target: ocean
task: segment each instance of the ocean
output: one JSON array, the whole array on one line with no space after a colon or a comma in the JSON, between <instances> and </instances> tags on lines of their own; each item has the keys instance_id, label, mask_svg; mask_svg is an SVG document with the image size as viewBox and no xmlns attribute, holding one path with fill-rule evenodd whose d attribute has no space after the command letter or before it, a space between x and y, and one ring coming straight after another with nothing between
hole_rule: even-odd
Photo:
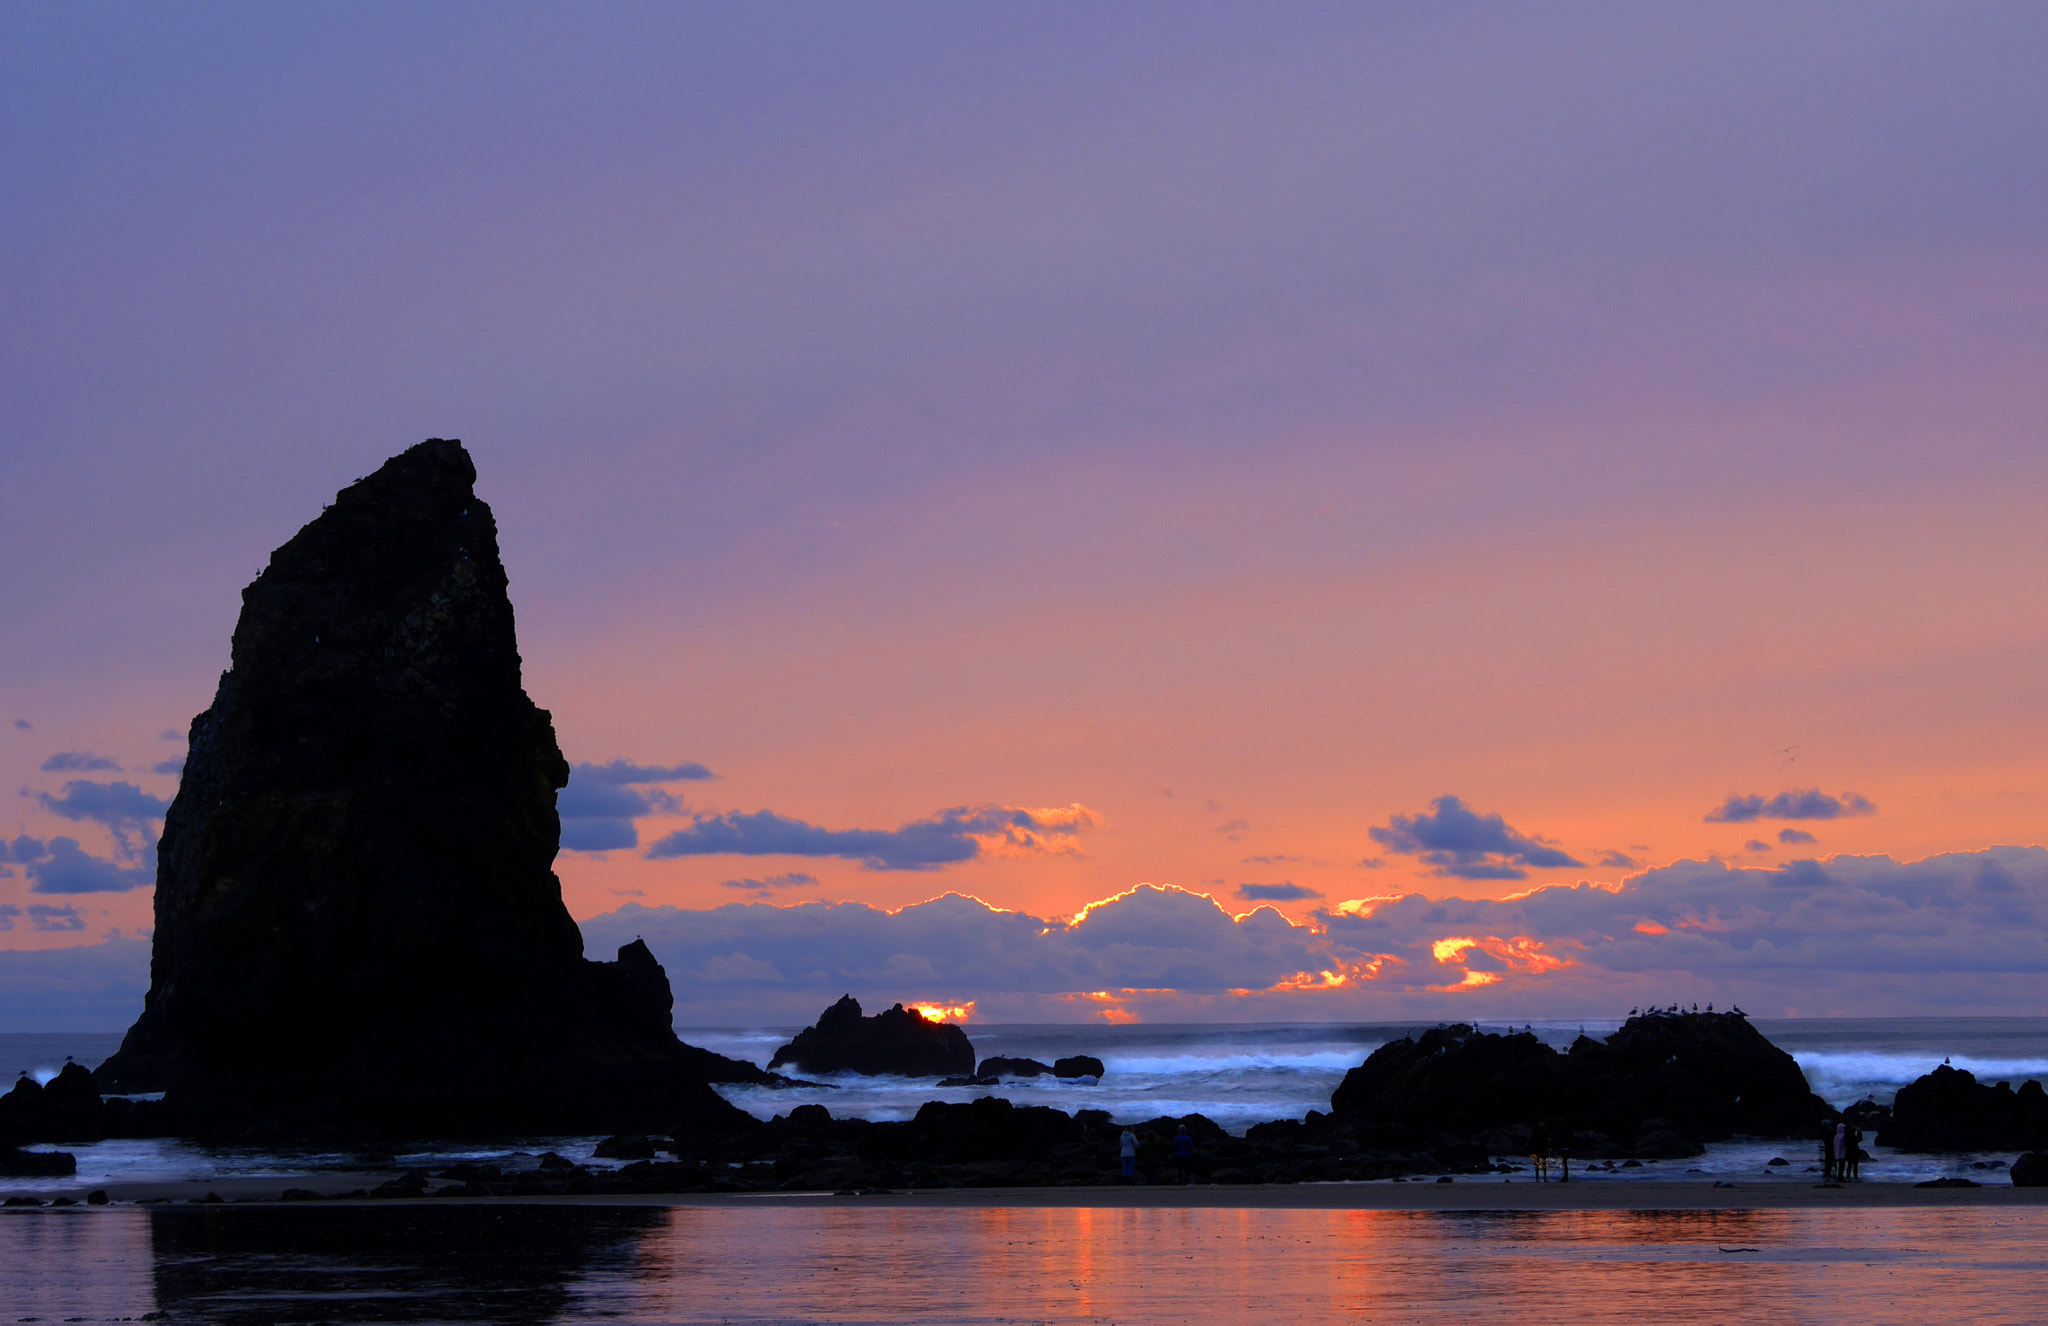
<instances>
[{"instance_id":1,"label":"ocean","mask_svg":"<svg viewBox=\"0 0 2048 1326\"><path fill-rule=\"evenodd\" d=\"M978 1057L1001 1055L1049 1061L1078 1053L1100 1058L1106 1070L1100 1082L1022 1079L992 1090L1019 1103L1108 1110L1119 1122L1198 1112L1238 1134L1253 1123L1325 1109L1341 1077L1379 1045L1429 1024L1287 1024L967 1025ZM1946 1059L1988 1082L2048 1079L2048 1018L1909 1018L1905 1019L1756 1019L1758 1030L1797 1059L1816 1092L1838 1107L1869 1097L1886 1104L1896 1090ZM79 1176L71 1181L0 1180L0 1190L34 1192L41 1188L235 1176L308 1176L357 1166L353 1152L199 1147L149 1138L66 1147L78 1156ZM971 1101L991 1088L938 1088L925 1081L840 1074L823 1078L824 1087L780 1090L742 1086L720 1088L734 1103L763 1119L805 1103L822 1104L837 1117L907 1119L928 1099ZM1588 1180L1802 1178L1808 1158L1788 1143L1739 1139L1711 1146L1705 1156L1585 1174ZM92 1067L114 1051L118 1033L0 1035L0 1071L52 1077L68 1055ZM2004 1170L2011 1155L1916 1155L1876 1147L1865 1177L1894 1182ZM431 1166L548 1149L584 1161L596 1138L566 1137L409 1151L399 1157L407 1165ZM761 1065L798 1027L679 1028L684 1040ZM1581 1033L1605 1036L1618 1022L1480 1023L1488 1031L1525 1027L1560 1049ZM1792 1165L1769 1167L1781 1153Z\"/></svg>"}]
</instances>

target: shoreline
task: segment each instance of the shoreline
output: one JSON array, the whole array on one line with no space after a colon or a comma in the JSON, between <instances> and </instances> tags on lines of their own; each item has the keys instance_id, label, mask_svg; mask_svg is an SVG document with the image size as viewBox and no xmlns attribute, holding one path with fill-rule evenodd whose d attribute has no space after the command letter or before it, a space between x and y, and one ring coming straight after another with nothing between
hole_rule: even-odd
<instances>
[{"instance_id":1,"label":"shoreline","mask_svg":"<svg viewBox=\"0 0 2048 1326\"><path fill-rule=\"evenodd\" d=\"M528 1206L838 1209L847 1207L880 1208L1267 1209L1416 1211L1613 1211L1916 1208L2048 1206L2048 1188L2020 1188L2002 1184L1971 1188L1923 1188L1901 1183L1865 1182L1836 1186L1788 1182L1716 1186L1712 1183L1652 1180L1551 1182L1462 1177L1450 1183L1385 1181L1250 1185L940 1188L839 1195L830 1192L578 1194L488 1197L334 1198L280 1202L280 1193L305 1181L255 1177L103 1185L112 1207L86 1206L85 1189L24 1193L44 1201L67 1196L79 1205L4 1208L0 1215L103 1210L118 1208L179 1209L252 1206L438 1208ZM334 1176L352 1187L374 1186L373 1176ZM219 1204L201 1200L217 1193Z\"/></svg>"}]
</instances>

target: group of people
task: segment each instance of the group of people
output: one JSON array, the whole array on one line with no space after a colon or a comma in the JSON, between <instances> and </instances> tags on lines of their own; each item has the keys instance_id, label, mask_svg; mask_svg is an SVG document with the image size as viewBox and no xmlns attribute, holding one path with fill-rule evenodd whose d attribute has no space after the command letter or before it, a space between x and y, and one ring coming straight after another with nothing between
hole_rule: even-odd
<instances>
[{"instance_id":1,"label":"group of people","mask_svg":"<svg viewBox=\"0 0 2048 1326\"><path fill-rule=\"evenodd\" d=\"M1844 1120L1830 1127L1823 1125L1820 1137L1821 1156L1824 1181L1856 1180L1860 1178L1860 1161L1863 1157L1861 1146L1864 1134L1859 1127Z\"/></svg>"},{"instance_id":2,"label":"group of people","mask_svg":"<svg viewBox=\"0 0 2048 1326\"><path fill-rule=\"evenodd\" d=\"M1165 1161L1170 1155L1174 1162L1179 1183L1186 1185L1192 1182L1195 1154L1194 1141L1184 1123L1170 1142L1156 1132L1148 1131L1141 1139L1131 1128L1124 1129L1120 1138L1119 1149L1122 1179L1134 1182L1141 1170L1146 1184L1157 1183Z\"/></svg>"}]
</instances>

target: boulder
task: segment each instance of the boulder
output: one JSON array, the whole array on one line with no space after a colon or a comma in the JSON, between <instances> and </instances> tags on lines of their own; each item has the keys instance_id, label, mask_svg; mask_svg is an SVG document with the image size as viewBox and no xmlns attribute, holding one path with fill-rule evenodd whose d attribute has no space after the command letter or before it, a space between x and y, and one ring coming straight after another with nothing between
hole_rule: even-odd
<instances>
[{"instance_id":1,"label":"boulder","mask_svg":"<svg viewBox=\"0 0 2048 1326\"><path fill-rule=\"evenodd\" d=\"M12 1147L0 1146L0 1177L62 1177L76 1174L76 1155L64 1152L39 1152L23 1151Z\"/></svg>"},{"instance_id":2,"label":"boulder","mask_svg":"<svg viewBox=\"0 0 2048 1326\"><path fill-rule=\"evenodd\" d=\"M776 1050L769 1063L769 1070L788 1064L810 1073L851 1072L866 1075L896 1075L916 1077L974 1076L976 1061L970 1040L958 1026L928 1020L921 1014L897 1004L875 1016L863 1017L860 1004L848 994L824 1012L816 1023Z\"/></svg>"},{"instance_id":3,"label":"boulder","mask_svg":"<svg viewBox=\"0 0 2048 1326\"><path fill-rule=\"evenodd\" d=\"M997 1056L982 1059L972 1076L979 1079L1010 1077L1035 1077L1054 1074L1054 1067L1032 1059Z\"/></svg>"},{"instance_id":4,"label":"boulder","mask_svg":"<svg viewBox=\"0 0 2048 1326\"><path fill-rule=\"evenodd\" d=\"M1467 1136L1544 1123L1553 1139L1578 1135L1577 1154L1590 1155L1610 1150L1665 1159L1699 1154L1703 1143L1741 1134L1778 1137L1805 1136L1831 1111L1811 1092L1796 1062L1757 1032L1741 1014L1656 1014L1634 1017L1602 1042L1582 1036L1562 1055L1527 1033L1483 1034L1464 1024L1445 1026L1383 1045L1347 1076L1332 1097L1332 1113L1358 1128L1390 1124Z\"/></svg>"},{"instance_id":5,"label":"boulder","mask_svg":"<svg viewBox=\"0 0 2048 1326\"><path fill-rule=\"evenodd\" d=\"M716 1127L740 1113L712 1090L670 1028L671 991L661 966L637 940L609 962L588 961L551 866L560 838L554 797L569 775L548 715L524 693L511 604L491 509L474 493L475 469L460 442L428 440L353 485L277 551L244 595L230 660L210 707L191 723L187 762L159 844L151 982L142 1015L96 1076L102 1091L163 1092L178 1133L212 1141L609 1132L667 1127L682 1117Z\"/></svg>"},{"instance_id":6,"label":"boulder","mask_svg":"<svg viewBox=\"0 0 2048 1326\"><path fill-rule=\"evenodd\" d=\"M1103 1076L1105 1069L1101 1060L1092 1056L1078 1055L1059 1058L1052 1067L1053 1072L1058 1078L1067 1079L1090 1077L1099 1079Z\"/></svg>"},{"instance_id":7,"label":"boulder","mask_svg":"<svg viewBox=\"0 0 2048 1326\"><path fill-rule=\"evenodd\" d=\"M2007 1081L1991 1085L1979 1083L1971 1072L1944 1064L1897 1091L1889 1121L1875 1137L1878 1144L1908 1151L1994 1150L2048 1147L2048 1100L2039 1081L2029 1081L2015 1091Z\"/></svg>"},{"instance_id":8,"label":"boulder","mask_svg":"<svg viewBox=\"0 0 2048 1326\"><path fill-rule=\"evenodd\" d=\"M2048 1151L2035 1151L2023 1154L2016 1159L2008 1169L2013 1187L2048 1187Z\"/></svg>"}]
</instances>

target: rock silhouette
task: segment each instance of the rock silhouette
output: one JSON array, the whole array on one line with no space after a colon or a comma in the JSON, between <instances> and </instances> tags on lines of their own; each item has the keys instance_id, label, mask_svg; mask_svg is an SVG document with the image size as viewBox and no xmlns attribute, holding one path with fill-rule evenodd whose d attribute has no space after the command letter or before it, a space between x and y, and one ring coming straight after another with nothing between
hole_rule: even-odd
<instances>
[{"instance_id":1,"label":"rock silhouette","mask_svg":"<svg viewBox=\"0 0 2048 1326\"><path fill-rule=\"evenodd\" d=\"M1741 1014L1654 1014L1633 1017L1603 1042L1582 1036L1562 1055L1528 1033L1482 1034L1461 1023L1385 1044L1348 1074L1331 1099L1335 1117L1355 1125L1387 1125L1478 1140L1505 1155L1513 1149L1502 1130L1543 1124L1554 1139L1565 1134L1577 1139L1576 1153L1667 1158L1698 1154L1704 1143L1740 1134L1780 1137L1804 1136L1833 1111L1812 1092L1794 1059L1762 1037Z\"/></svg>"},{"instance_id":2,"label":"rock silhouette","mask_svg":"<svg viewBox=\"0 0 2048 1326\"><path fill-rule=\"evenodd\" d=\"M1975 1150L2048 1147L2048 1094L2038 1081L2028 1080L2015 1091L2006 1081L1991 1085L1979 1083L1971 1072L1944 1064L1897 1091L1888 1120L1875 1139L1878 1144L1911 1151Z\"/></svg>"},{"instance_id":3,"label":"rock silhouette","mask_svg":"<svg viewBox=\"0 0 2048 1326\"><path fill-rule=\"evenodd\" d=\"M862 1017L861 1005L849 994L824 1011L816 1024L776 1050L768 1065L771 1070L788 1063L811 1073L850 1072L868 1075L936 1076L973 1076L977 1062L968 1036L958 1026L930 1021L900 1004L872 1017Z\"/></svg>"},{"instance_id":4,"label":"rock silhouette","mask_svg":"<svg viewBox=\"0 0 2048 1326\"><path fill-rule=\"evenodd\" d=\"M279 549L244 594L231 657L211 706L191 723L188 760L160 842L150 988L142 1015L96 1078L103 1091L164 1091L178 1133L214 1139L459 1134L734 1126L744 1117L710 1090L670 1028L672 997L665 973L642 943L627 945L613 962L588 962L551 867L560 833L553 797L569 776L548 715L523 692L511 604L491 509L474 493L475 469L460 442L434 439L409 449L351 487Z\"/></svg>"},{"instance_id":5,"label":"rock silhouette","mask_svg":"<svg viewBox=\"0 0 2048 1326\"><path fill-rule=\"evenodd\" d=\"M1006 1077L1036 1077L1054 1074L1053 1066L1029 1058L997 1056L982 1059L973 1076L979 1079Z\"/></svg>"}]
</instances>

